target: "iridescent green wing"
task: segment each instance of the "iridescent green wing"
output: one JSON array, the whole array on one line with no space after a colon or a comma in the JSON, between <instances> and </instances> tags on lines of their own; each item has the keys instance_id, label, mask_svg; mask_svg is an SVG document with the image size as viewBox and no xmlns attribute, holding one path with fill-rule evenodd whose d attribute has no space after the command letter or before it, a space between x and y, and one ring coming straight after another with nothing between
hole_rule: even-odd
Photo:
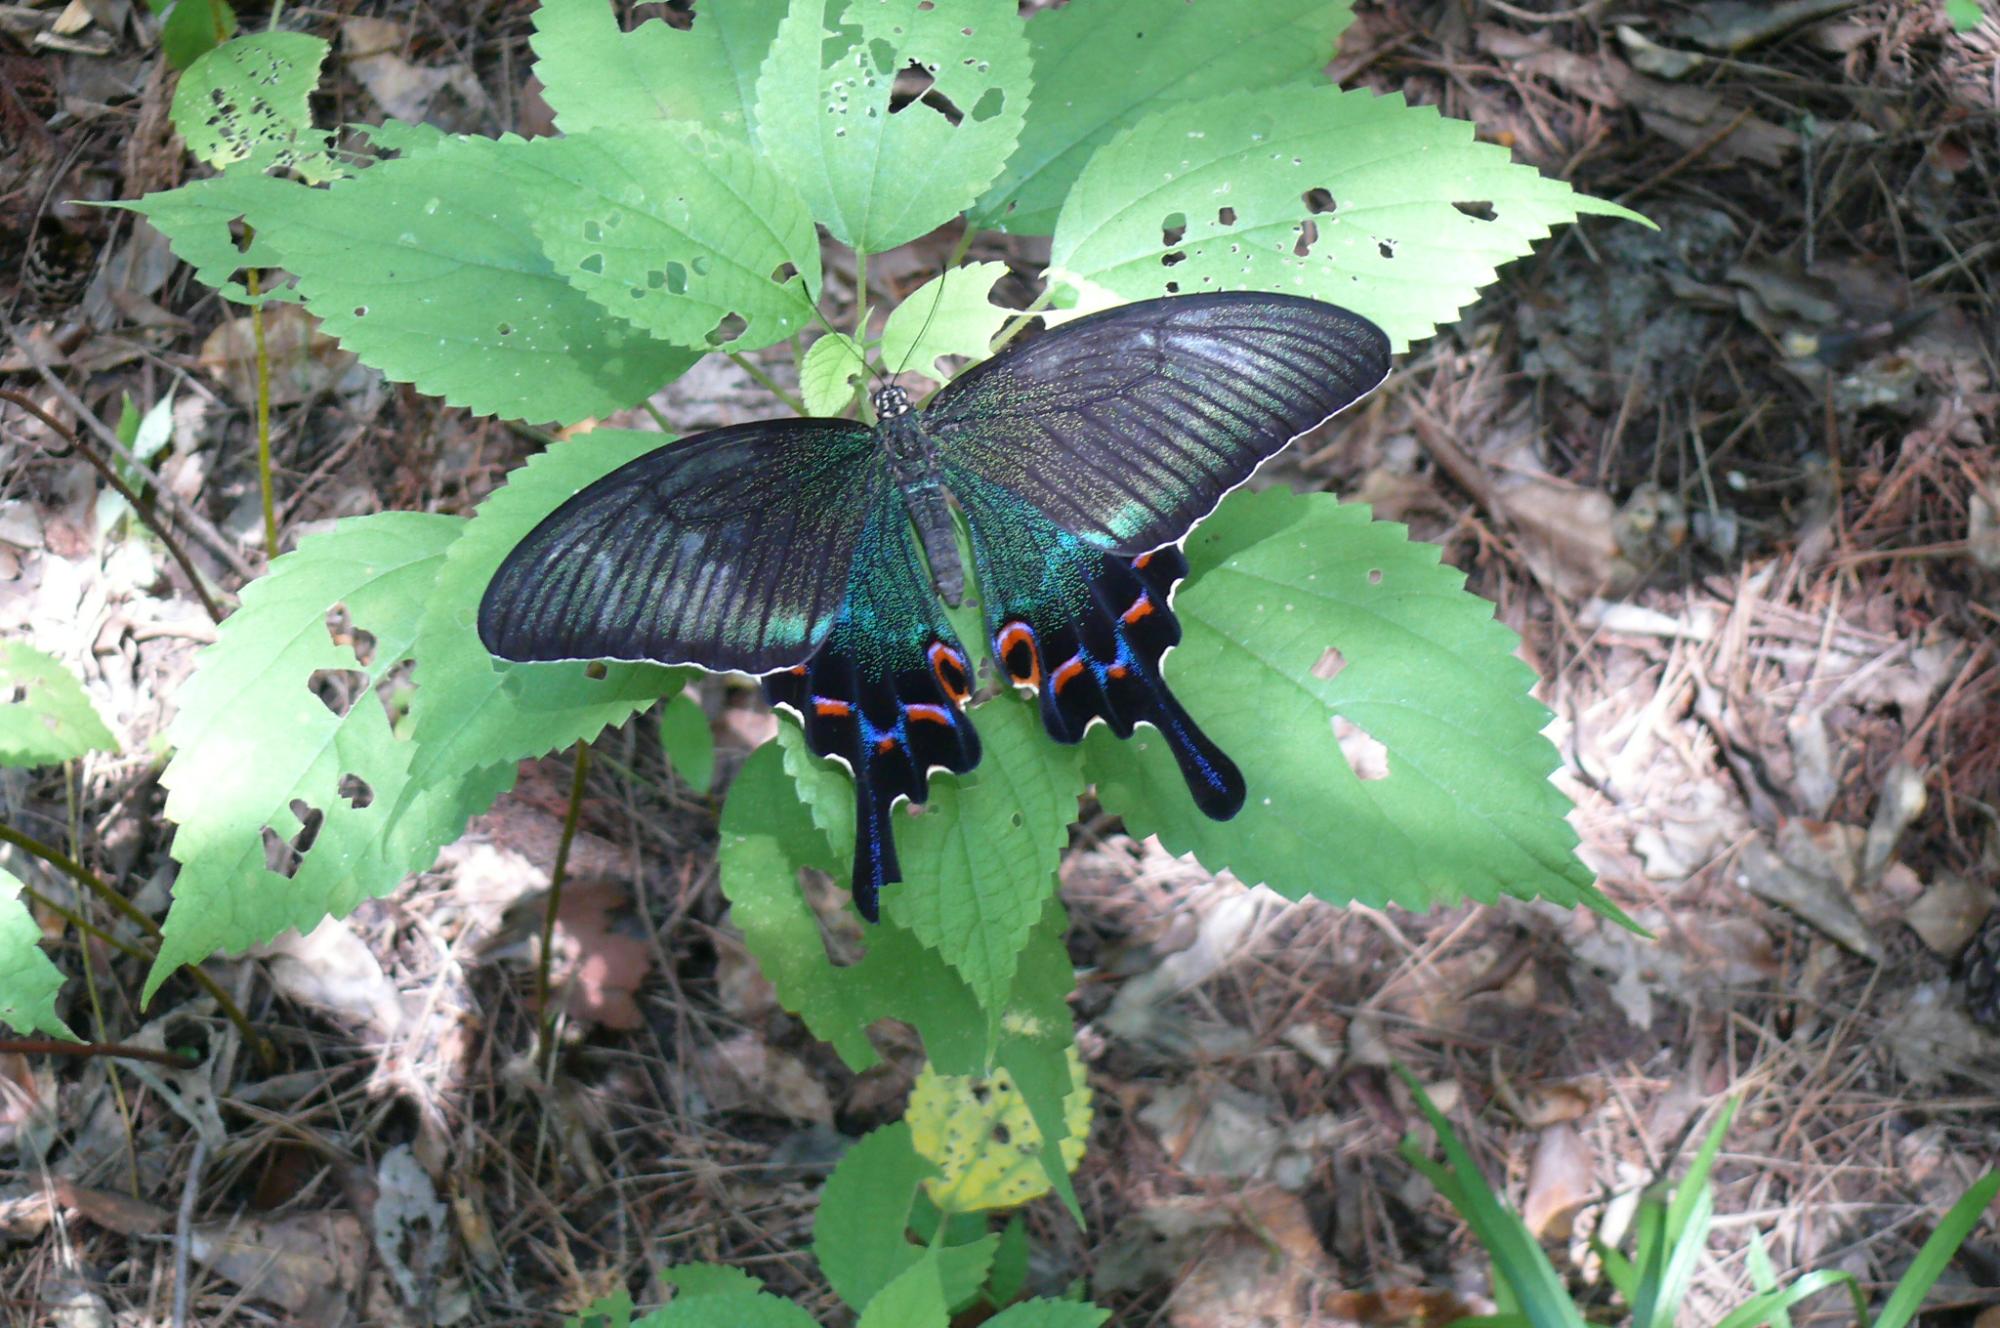
<instances>
[{"instance_id":1,"label":"iridescent green wing","mask_svg":"<svg viewBox=\"0 0 2000 1328\"><path fill-rule=\"evenodd\" d=\"M1196 805L1209 816L1225 820L1241 809L1247 789L1239 769L1205 736L1168 689L1161 670L1164 653L1181 638L1169 599L1188 567L1175 544L1268 457L1378 386L1390 364L1387 338L1371 322L1336 306L1279 294L1219 293L1140 302L1075 320L977 366L942 390L924 416L949 487L968 519L983 608L996 659L1014 683L1037 691L1045 728L1057 742L1078 743L1091 722L1101 719L1123 738L1142 722L1156 727L1175 753Z\"/></svg>"},{"instance_id":2,"label":"iridescent green wing","mask_svg":"<svg viewBox=\"0 0 2000 1328\"><path fill-rule=\"evenodd\" d=\"M485 591L478 616L481 639L496 656L515 661L590 659L640 660L760 673L802 663L825 638L844 602L866 512L896 497L872 429L844 420L800 419L754 423L703 433L643 455L584 488L538 525L507 557Z\"/></svg>"}]
</instances>

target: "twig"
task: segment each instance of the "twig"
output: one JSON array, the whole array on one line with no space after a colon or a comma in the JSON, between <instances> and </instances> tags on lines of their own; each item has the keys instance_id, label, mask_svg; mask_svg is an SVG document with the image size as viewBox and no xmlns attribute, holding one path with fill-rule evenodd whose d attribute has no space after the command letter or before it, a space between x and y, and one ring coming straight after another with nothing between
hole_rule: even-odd
<instances>
[{"instance_id":1,"label":"twig","mask_svg":"<svg viewBox=\"0 0 2000 1328\"><path fill-rule=\"evenodd\" d=\"M585 789L589 759L589 745L586 740L576 743L572 782L567 809L551 874L551 879L541 930L539 961L536 974L536 995L541 1018L540 1043L540 1069L546 1079L552 1059L555 1016L550 991L553 939L569 855L578 824Z\"/></svg>"},{"instance_id":2,"label":"twig","mask_svg":"<svg viewBox=\"0 0 2000 1328\"><path fill-rule=\"evenodd\" d=\"M1621 205L1628 205L1642 195L1670 179L1717 147L1752 117L1753 108L1745 107L1726 125L1689 149L1680 157L1647 180L1618 196L1614 201Z\"/></svg>"},{"instance_id":3,"label":"twig","mask_svg":"<svg viewBox=\"0 0 2000 1328\"><path fill-rule=\"evenodd\" d=\"M224 615L183 547L159 521L152 510L113 469L75 434L25 396L10 390L0 389L0 398L28 411L65 439L72 450L83 457L130 507L162 543L184 574L212 620L219 623Z\"/></svg>"},{"instance_id":4,"label":"twig","mask_svg":"<svg viewBox=\"0 0 2000 1328\"><path fill-rule=\"evenodd\" d=\"M804 416L807 412L802 401L789 393L753 361L735 351L725 351L730 360L797 414Z\"/></svg>"},{"instance_id":5,"label":"twig","mask_svg":"<svg viewBox=\"0 0 2000 1328\"><path fill-rule=\"evenodd\" d=\"M174 1239L175 1261L175 1281L172 1311L172 1328L186 1328L188 1320L189 1280L191 1257L191 1231L194 1210L207 1151L207 1140L197 1133L192 1156L189 1162L183 1194L177 1216Z\"/></svg>"},{"instance_id":6,"label":"twig","mask_svg":"<svg viewBox=\"0 0 2000 1328\"><path fill-rule=\"evenodd\" d=\"M115 1057L147 1061L178 1070L188 1069L194 1062L188 1058L167 1050L116 1043L78 1043L57 1039L0 1039L0 1053L80 1057Z\"/></svg>"}]
</instances>

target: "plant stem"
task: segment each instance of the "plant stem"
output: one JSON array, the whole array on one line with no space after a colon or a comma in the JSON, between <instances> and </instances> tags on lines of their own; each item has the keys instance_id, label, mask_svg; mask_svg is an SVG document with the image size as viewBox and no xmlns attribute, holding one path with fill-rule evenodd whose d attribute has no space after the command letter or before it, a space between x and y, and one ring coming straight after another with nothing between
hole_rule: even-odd
<instances>
[{"instance_id":1,"label":"plant stem","mask_svg":"<svg viewBox=\"0 0 2000 1328\"><path fill-rule=\"evenodd\" d=\"M590 747L587 741L576 743L572 781L567 809L551 874L551 880L542 924L535 990L541 1018L540 1043L540 1069L545 1079L552 1061L555 1012L550 991L553 939L569 855L577 827L587 779Z\"/></svg>"},{"instance_id":2,"label":"plant stem","mask_svg":"<svg viewBox=\"0 0 2000 1328\"><path fill-rule=\"evenodd\" d=\"M51 847L6 824L0 822L0 842L11 843L72 878L158 941L162 935L160 926L90 870ZM214 980L199 967L191 964L186 969L192 980L216 1001L218 1007L250 1045L267 1068L276 1064L275 1048L255 1031L238 1005ZM59 915L83 933L104 941L131 957L153 964L158 956L104 932L79 915L50 901L24 884L24 893Z\"/></svg>"},{"instance_id":3,"label":"plant stem","mask_svg":"<svg viewBox=\"0 0 2000 1328\"><path fill-rule=\"evenodd\" d=\"M250 307L255 353L256 418L260 493L267 560L275 560L278 555L278 530L276 521L271 470L269 361L262 304L261 300ZM246 286L253 300L261 295L260 271L252 266L246 272ZM245 228L246 244L255 236L246 222Z\"/></svg>"},{"instance_id":4,"label":"plant stem","mask_svg":"<svg viewBox=\"0 0 2000 1328\"><path fill-rule=\"evenodd\" d=\"M754 362L737 352L725 351L729 359L798 415L806 414L804 403L783 388Z\"/></svg>"},{"instance_id":5,"label":"plant stem","mask_svg":"<svg viewBox=\"0 0 2000 1328\"><path fill-rule=\"evenodd\" d=\"M991 343L988 353L996 353L1024 329L1048 304L1052 297L1053 292L1046 289L1009 324Z\"/></svg>"},{"instance_id":6,"label":"plant stem","mask_svg":"<svg viewBox=\"0 0 2000 1328\"><path fill-rule=\"evenodd\" d=\"M10 390L0 389L0 398L30 412L67 441L71 450L82 456L130 507L161 542L181 569L212 620L219 623L224 615L183 547L159 521L150 504L141 501L140 496L91 448L83 444L81 438L47 413L29 398Z\"/></svg>"},{"instance_id":7,"label":"plant stem","mask_svg":"<svg viewBox=\"0 0 2000 1328\"><path fill-rule=\"evenodd\" d=\"M74 1043L58 1039L0 1039L0 1053L37 1054L86 1058L94 1056L116 1057L146 1061L179 1070L188 1069L195 1062L172 1051L113 1043Z\"/></svg>"},{"instance_id":8,"label":"plant stem","mask_svg":"<svg viewBox=\"0 0 2000 1328\"><path fill-rule=\"evenodd\" d=\"M948 270L959 265L968 252L976 231L969 223L963 229L961 235L948 260L946 266Z\"/></svg>"}]
</instances>

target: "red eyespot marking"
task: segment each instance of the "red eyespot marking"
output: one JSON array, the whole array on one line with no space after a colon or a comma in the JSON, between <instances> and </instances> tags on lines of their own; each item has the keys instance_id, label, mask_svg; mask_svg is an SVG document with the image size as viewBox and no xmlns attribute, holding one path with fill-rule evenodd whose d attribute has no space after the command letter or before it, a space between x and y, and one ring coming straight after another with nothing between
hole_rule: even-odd
<instances>
[{"instance_id":1,"label":"red eyespot marking","mask_svg":"<svg viewBox=\"0 0 2000 1328\"><path fill-rule=\"evenodd\" d=\"M1031 687L1039 685L1041 678L1040 662L1034 632L1028 625L1017 620L1006 624L997 636L996 643L1000 657L1011 678L1017 683Z\"/></svg>"},{"instance_id":2,"label":"red eyespot marking","mask_svg":"<svg viewBox=\"0 0 2000 1328\"><path fill-rule=\"evenodd\" d=\"M1143 592L1121 616L1121 621L1127 625L1133 624L1154 612L1154 606L1148 593Z\"/></svg>"},{"instance_id":3,"label":"red eyespot marking","mask_svg":"<svg viewBox=\"0 0 2000 1328\"><path fill-rule=\"evenodd\" d=\"M1112 665L1107 671L1109 678L1116 680L1121 680L1128 676L1129 671L1125 665Z\"/></svg>"},{"instance_id":4,"label":"red eyespot marking","mask_svg":"<svg viewBox=\"0 0 2000 1328\"><path fill-rule=\"evenodd\" d=\"M851 703L841 700L816 697L813 699L815 713L822 717L846 717L852 713Z\"/></svg>"},{"instance_id":5,"label":"red eyespot marking","mask_svg":"<svg viewBox=\"0 0 2000 1328\"><path fill-rule=\"evenodd\" d=\"M894 750L897 745L897 739L892 735L887 735L877 740L875 747L877 754L885 754Z\"/></svg>"},{"instance_id":6,"label":"red eyespot marking","mask_svg":"<svg viewBox=\"0 0 2000 1328\"><path fill-rule=\"evenodd\" d=\"M954 704L962 704L970 694L968 674L965 659L959 652L941 642L933 642L928 649L928 656L935 676L941 687Z\"/></svg>"},{"instance_id":7,"label":"red eyespot marking","mask_svg":"<svg viewBox=\"0 0 2000 1328\"><path fill-rule=\"evenodd\" d=\"M1149 552L1140 556L1134 560L1133 565L1135 569L1143 571L1149 564L1154 556L1152 552Z\"/></svg>"},{"instance_id":8,"label":"red eyespot marking","mask_svg":"<svg viewBox=\"0 0 2000 1328\"><path fill-rule=\"evenodd\" d=\"M804 665L793 666L785 671L792 676L804 677L807 672L807 667Z\"/></svg>"},{"instance_id":9,"label":"red eyespot marking","mask_svg":"<svg viewBox=\"0 0 2000 1328\"><path fill-rule=\"evenodd\" d=\"M1085 666L1083 655L1079 653L1057 668L1052 675L1052 683L1059 693L1064 686L1084 670Z\"/></svg>"},{"instance_id":10,"label":"red eyespot marking","mask_svg":"<svg viewBox=\"0 0 2000 1328\"><path fill-rule=\"evenodd\" d=\"M910 718L948 726L952 723L950 712L945 707L924 703L914 703L905 707L905 712Z\"/></svg>"}]
</instances>

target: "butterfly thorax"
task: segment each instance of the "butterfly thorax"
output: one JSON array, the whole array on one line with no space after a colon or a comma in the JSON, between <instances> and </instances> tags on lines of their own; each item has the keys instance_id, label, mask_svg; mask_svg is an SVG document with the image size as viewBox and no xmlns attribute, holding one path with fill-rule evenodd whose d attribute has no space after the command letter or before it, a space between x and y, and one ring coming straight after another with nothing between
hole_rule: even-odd
<instances>
[{"instance_id":1,"label":"butterfly thorax","mask_svg":"<svg viewBox=\"0 0 2000 1328\"><path fill-rule=\"evenodd\" d=\"M878 436L886 451L892 476L902 493L908 513L919 535L939 596L954 608L963 601L964 575L949 507L941 482L935 446L903 389L892 385L878 390L871 399L879 417Z\"/></svg>"}]
</instances>

